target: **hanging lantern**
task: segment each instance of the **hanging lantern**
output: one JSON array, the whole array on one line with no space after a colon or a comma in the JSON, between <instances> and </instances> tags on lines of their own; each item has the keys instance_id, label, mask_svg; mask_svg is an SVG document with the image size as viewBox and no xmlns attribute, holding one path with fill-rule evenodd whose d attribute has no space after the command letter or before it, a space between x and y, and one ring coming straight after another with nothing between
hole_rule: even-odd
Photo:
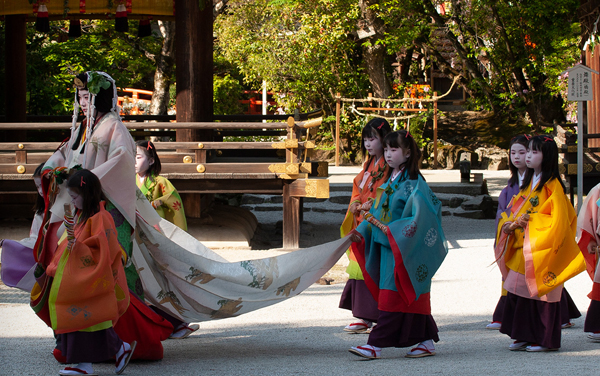
<instances>
[{"instance_id":1,"label":"hanging lantern","mask_svg":"<svg viewBox=\"0 0 600 376\"><path fill-rule=\"evenodd\" d=\"M38 9L35 26L37 31L44 33L46 33L50 31L48 12L46 5L42 4L41 4Z\"/></svg>"},{"instance_id":2,"label":"hanging lantern","mask_svg":"<svg viewBox=\"0 0 600 376\"><path fill-rule=\"evenodd\" d=\"M116 11L115 22L115 30L119 32L128 32L128 25L127 12L126 8L124 4L119 4Z\"/></svg>"},{"instance_id":3,"label":"hanging lantern","mask_svg":"<svg viewBox=\"0 0 600 376\"><path fill-rule=\"evenodd\" d=\"M78 19L74 19L70 21L70 25L68 33L69 38L77 38L81 36L82 35L81 24L80 20Z\"/></svg>"},{"instance_id":4,"label":"hanging lantern","mask_svg":"<svg viewBox=\"0 0 600 376\"><path fill-rule=\"evenodd\" d=\"M139 21L138 32L138 37L140 38L153 35L152 34L150 20L145 18L143 18Z\"/></svg>"}]
</instances>

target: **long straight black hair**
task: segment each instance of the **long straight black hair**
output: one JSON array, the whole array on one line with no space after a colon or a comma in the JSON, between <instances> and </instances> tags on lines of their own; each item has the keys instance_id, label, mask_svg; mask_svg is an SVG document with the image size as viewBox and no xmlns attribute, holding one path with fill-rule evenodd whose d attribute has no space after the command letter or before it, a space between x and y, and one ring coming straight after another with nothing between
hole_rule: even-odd
<instances>
[{"instance_id":1,"label":"long straight black hair","mask_svg":"<svg viewBox=\"0 0 600 376\"><path fill-rule=\"evenodd\" d=\"M43 197L38 193L37 197L36 202L34 205L33 209L36 215L39 214L43 214L45 210L45 201ZM45 163L41 163L41 164L37 166L33 174L34 179L35 178L41 178L41 174Z\"/></svg>"},{"instance_id":2,"label":"long straight black hair","mask_svg":"<svg viewBox=\"0 0 600 376\"><path fill-rule=\"evenodd\" d=\"M527 149L529 144L530 136L524 134L522 135L518 135L512 138L509 148L509 167L511 174L511 176L508 181L508 185L511 186L515 184L518 184L519 180L518 175L518 167L514 166L510 157L511 153L512 145L519 144L523 146Z\"/></svg>"},{"instance_id":3,"label":"long straight black hair","mask_svg":"<svg viewBox=\"0 0 600 376\"><path fill-rule=\"evenodd\" d=\"M563 193L565 190L565 186L560 176L559 167L559 156L557 145L553 138L545 135L539 135L531 138L528 146L528 150L534 150L541 151L543 156L541 168L541 179L535 191L537 192L541 191L544 185L553 179L557 179L560 183L563 189ZM521 189L527 188L532 179L534 173L533 169L528 169L523 182Z\"/></svg>"},{"instance_id":4,"label":"long straight black hair","mask_svg":"<svg viewBox=\"0 0 600 376\"><path fill-rule=\"evenodd\" d=\"M100 181L96 175L87 169L83 169L74 173L67 181L67 187L76 192L83 198L81 213L78 224L84 224L87 220L100 211L100 202L106 199L103 193Z\"/></svg>"},{"instance_id":5,"label":"long straight black hair","mask_svg":"<svg viewBox=\"0 0 600 376\"><path fill-rule=\"evenodd\" d=\"M417 179L420 174L420 170L419 167L421 159L421 151L418 147L414 139L410 133L405 130L401 130L387 134L384 140L384 144L386 147L399 148L410 151L410 156L404 164L405 172L409 177L409 179L413 180Z\"/></svg>"}]
</instances>

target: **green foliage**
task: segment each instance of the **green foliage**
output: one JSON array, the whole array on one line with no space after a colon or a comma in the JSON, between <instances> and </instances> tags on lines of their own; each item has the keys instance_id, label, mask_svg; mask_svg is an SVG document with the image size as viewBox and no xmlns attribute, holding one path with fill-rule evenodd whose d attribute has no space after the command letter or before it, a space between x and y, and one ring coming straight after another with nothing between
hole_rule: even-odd
<instances>
[{"instance_id":1,"label":"green foliage","mask_svg":"<svg viewBox=\"0 0 600 376\"><path fill-rule=\"evenodd\" d=\"M40 34L31 27L27 27L27 71L28 113L32 115L37 114L54 115L71 113L72 109L74 91L73 86L73 75L84 71L95 70L107 72L115 79L118 87L133 87L152 90L155 67L153 60L147 56L160 52L161 38L153 37L137 38L137 21L130 21L130 33L119 33L114 30L114 21L104 20L82 20L83 35L76 39L67 39L68 21L52 21L50 34Z\"/></svg>"},{"instance_id":2,"label":"green foliage","mask_svg":"<svg viewBox=\"0 0 600 376\"><path fill-rule=\"evenodd\" d=\"M224 115L239 114L243 112L239 101L240 100L243 89L239 81L233 78L229 74L224 77L215 76L213 82L214 114L219 115Z\"/></svg>"},{"instance_id":3,"label":"green foliage","mask_svg":"<svg viewBox=\"0 0 600 376\"><path fill-rule=\"evenodd\" d=\"M350 34L355 29L359 10L356 2L349 0L321 0L315 1L293 0L266 0L248 1L237 0L228 2L228 12L218 17L215 24L215 32L217 36L217 52L238 68L246 84L258 90L265 79L269 90L283 94L278 99L280 105L288 112L297 108L303 111L325 106L331 111L333 104L332 93L339 92L346 96L367 95L368 80L363 72L357 46Z\"/></svg>"}]
</instances>

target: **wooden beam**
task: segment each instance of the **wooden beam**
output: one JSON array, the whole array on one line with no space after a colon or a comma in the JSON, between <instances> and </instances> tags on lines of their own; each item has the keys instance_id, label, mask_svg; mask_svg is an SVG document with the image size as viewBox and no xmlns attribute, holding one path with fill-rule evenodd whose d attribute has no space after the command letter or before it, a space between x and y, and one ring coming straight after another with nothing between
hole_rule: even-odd
<instances>
[{"instance_id":1,"label":"wooden beam","mask_svg":"<svg viewBox=\"0 0 600 376\"><path fill-rule=\"evenodd\" d=\"M292 197L301 197L324 198L329 198L329 179L299 179L291 182L289 185L290 188L289 193Z\"/></svg>"}]
</instances>

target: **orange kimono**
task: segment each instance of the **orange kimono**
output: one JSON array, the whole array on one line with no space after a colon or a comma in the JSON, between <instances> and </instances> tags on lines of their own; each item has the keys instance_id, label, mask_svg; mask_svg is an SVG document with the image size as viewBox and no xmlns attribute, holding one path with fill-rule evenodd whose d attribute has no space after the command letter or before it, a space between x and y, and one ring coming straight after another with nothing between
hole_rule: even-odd
<instances>
[{"instance_id":1,"label":"orange kimono","mask_svg":"<svg viewBox=\"0 0 600 376\"><path fill-rule=\"evenodd\" d=\"M99 212L75 229L75 240L70 249L68 247L68 239L62 239L50 263L46 268L46 273L52 280L47 302L50 322L46 322L58 334L79 331L91 332L113 327L129 305L129 293L122 260L124 253L118 242L116 229L112 217L104 208L105 203L103 201ZM32 299L40 292L37 282L32 292Z\"/></svg>"},{"instance_id":2,"label":"orange kimono","mask_svg":"<svg viewBox=\"0 0 600 376\"><path fill-rule=\"evenodd\" d=\"M370 199L374 200L377 193L377 188L383 184L389 175L389 168L383 156L376 162L374 157L370 157L368 161L364 163L363 171L356 176L353 181L353 187L350 205L357 203L363 204ZM345 219L340 229L341 237L345 237L361 223L363 219L362 216L356 216L348 210ZM347 253L350 260L346 271L351 279L364 280L362 272L350 248Z\"/></svg>"}]
</instances>

